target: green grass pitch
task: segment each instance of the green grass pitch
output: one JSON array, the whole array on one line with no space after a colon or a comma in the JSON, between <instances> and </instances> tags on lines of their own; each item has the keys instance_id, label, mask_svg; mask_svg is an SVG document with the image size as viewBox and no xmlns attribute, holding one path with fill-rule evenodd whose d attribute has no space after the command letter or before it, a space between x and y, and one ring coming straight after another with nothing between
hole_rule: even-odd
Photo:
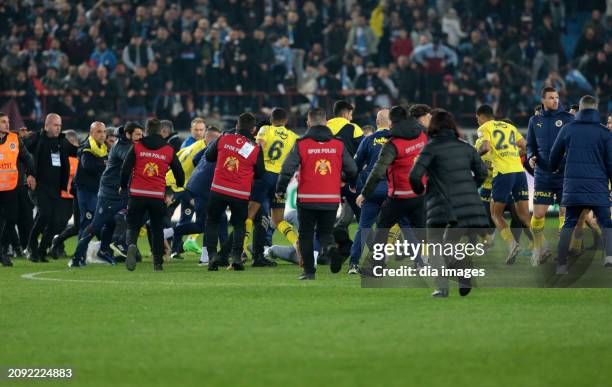
<instances>
[{"instance_id":1,"label":"green grass pitch","mask_svg":"<svg viewBox=\"0 0 612 387\"><path fill-rule=\"evenodd\" d=\"M430 289L361 289L359 277L329 273L327 267L320 268L315 282L298 282L299 267L281 263L278 268L210 273L196 265L198 257L187 254L185 261L166 264L164 273L154 273L148 256L135 272L127 272L123 266L113 267L99 265L73 270L66 268L66 259L38 265L19 259L11 269L0 268L0 368L15 367L70 367L75 371L71 381L10 380L0 374L0 385L145 386L529 386L609 386L612 380L611 359L612 289L475 289L469 297L460 298L453 289L449 299L431 300ZM24 274L46 272L35 277L49 280L27 279ZM66 249L71 253L75 242L71 240Z\"/></svg>"}]
</instances>

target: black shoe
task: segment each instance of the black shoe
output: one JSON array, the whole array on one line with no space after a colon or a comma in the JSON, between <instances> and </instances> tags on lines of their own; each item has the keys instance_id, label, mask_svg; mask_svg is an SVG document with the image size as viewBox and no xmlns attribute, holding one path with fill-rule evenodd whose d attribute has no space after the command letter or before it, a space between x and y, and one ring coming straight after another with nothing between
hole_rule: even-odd
<instances>
[{"instance_id":1,"label":"black shoe","mask_svg":"<svg viewBox=\"0 0 612 387\"><path fill-rule=\"evenodd\" d=\"M459 292L460 296L467 296L470 292L472 288L471 283L471 279L469 278L461 277L458 279L459 285Z\"/></svg>"},{"instance_id":2,"label":"black shoe","mask_svg":"<svg viewBox=\"0 0 612 387\"><path fill-rule=\"evenodd\" d=\"M112 250L108 251L99 250L97 254L96 254L98 258L102 259L105 262L113 266L117 265L115 259L114 261Z\"/></svg>"},{"instance_id":3,"label":"black shoe","mask_svg":"<svg viewBox=\"0 0 612 387\"><path fill-rule=\"evenodd\" d=\"M58 259L61 255L62 251L61 246L59 242L59 235L55 235L52 240L52 243L49 252L50 257L54 259L54 260Z\"/></svg>"},{"instance_id":4,"label":"black shoe","mask_svg":"<svg viewBox=\"0 0 612 387\"><path fill-rule=\"evenodd\" d=\"M25 252L24 251L21 247L18 247L14 249L14 254L15 258L19 257L23 257L25 256Z\"/></svg>"},{"instance_id":5,"label":"black shoe","mask_svg":"<svg viewBox=\"0 0 612 387\"><path fill-rule=\"evenodd\" d=\"M262 257L260 257L253 260L252 267L273 267L277 266L277 263L275 262Z\"/></svg>"},{"instance_id":6,"label":"black shoe","mask_svg":"<svg viewBox=\"0 0 612 387\"><path fill-rule=\"evenodd\" d=\"M154 271L163 271L163 265L161 264L154 264Z\"/></svg>"},{"instance_id":7,"label":"black shoe","mask_svg":"<svg viewBox=\"0 0 612 387\"><path fill-rule=\"evenodd\" d=\"M26 258L30 261L36 263L38 263L40 259L38 255L30 248L29 247L26 253Z\"/></svg>"},{"instance_id":8,"label":"black shoe","mask_svg":"<svg viewBox=\"0 0 612 387\"><path fill-rule=\"evenodd\" d=\"M338 249L334 246L333 246L328 249L328 251L326 255L330 257L330 271L333 273L337 273L342 269L342 265L344 261L344 257L339 253Z\"/></svg>"},{"instance_id":9,"label":"black shoe","mask_svg":"<svg viewBox=\"0 0 612 387\"><path fill-rule=\"evenodd\" d=\"M138 252L137 246L135 245L129 245L127 254L126 263L126 267L128 271L134 271L136 267L137 258Z\"/></svg>"},{"instance_id":10,"label":"black shoe","mask_svg":"<svg viewBox=\"0 0 612 387\"><path fill-rule=\"evenodd\" d=\"M240 271L244 271L245 269L244 264L241 262L233 262L228 268L228 270Z\"/></svg>"},{"instance_id":11,"label":"black shoe","mask_svg":"<svg viewBox=\"0 0 612 387\"><path fill-rule=\"evenodd\" d=\"M111 242L110 247L117 257L122 257L126 258L127 256L127 247L124 245L119 243Z\"/></svg>"},{"instance_id":12,"label":"black shoe","mask_svg":"<svg viewBox=\"0 0 612 387\"><path fill-rule=\"evenodd\" d=\"M68 263L68 267L72 267L70 268L76 267L80 267L81 265L81 260L78 258L72 258Z\"/></svg>"},{"instance_id":13,"label":"black shoe","mask_svg":"<svg viewBox=\"0 0 612 387\"><path fill-rule=\"evenodd\" d=\"M297 278L300 280L315 280L315 273L310 273L304 272Z\"/></svg>"},{"instance_id":14,"label":"black shoe","mask_svg":"<svg viewBox=\"0 0 612 387\"><path fill-rule=\"evenodd\" d=\"M218 271L219 265L219 264L218 260L211 260L208 265L208 271Z\"/></svg>"},{"instance_id":15,"label":"black shoe","mask_svg":"<svg viewBox=\"0 0 612 387\"><path fill-rule=\"evenodd\" d=\"M13 265L12 261L11 260L8 256L4 255L1 255L0 258L1 265L4 267L12 267Z\"/></svg>"}]
</instances>

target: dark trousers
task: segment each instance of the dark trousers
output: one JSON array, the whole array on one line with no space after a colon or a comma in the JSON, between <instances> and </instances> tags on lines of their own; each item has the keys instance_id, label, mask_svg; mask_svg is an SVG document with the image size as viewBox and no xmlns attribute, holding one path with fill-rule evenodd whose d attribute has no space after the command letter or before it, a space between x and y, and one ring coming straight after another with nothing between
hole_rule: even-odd
<instances>
[{"instance_id":1,"label":"dark trousers","mask_svg":"<svg viewBox=\"0 0 612 387\"><path fill-rule=\"evenodd\" d=\"M209 198L205 230L205 244L210 257L217 260L217 249L220 221L228 206L230 208L231 214L230 222L233 227L233 234L231 255L234 263L240 262L245 231L245 224L248 214L248 200L236 198L211 191Z\"/></svg>"},{"instance_id":2,"label":"dark trousers","mask_svg":"<svg viewBox=\"0 0 612 387\"><path fill-rule=\"evenodd\" d=\"M324 253L334 244L333 231L337 210L317 210L305 208L298 204L299 236L300 252L303 260L305 273L315 273L314 258L314 245L313 238L316 231L321 247L321 252Z\"/></svg>"},{"instance_id":3,"label":"dark trousers","mask_svg":"<svg viewBox=\"0 0 612 387\"><path fill-rule=\"evenodd\" d=\"M128 223L127 236L127 245L137 245L140 228L144 225L147 214L150 221L151 240L153 260L154 264L162 264L164 251L163 228L163 222L166 210L166 206L163 199L150 198L146 197L133 196L128 199L127 225Z\"/></svg>"},{"instance_id":4,"label":"dark trousers","mask_svg":"<svg viewBox=\"0 0 612 387\"><path fill-rule=\"evenodd\" d=\"M374 238L374 243L386 243L387 241L389 228L398 223L405 224L407 221L413 229L418 229L414 231L404 228L402 231L409 234L403 236L407 241L415 242L425 238L422 228L424 227L424 196L407 199L388 198L381 208L377 222L376 231Z\"/></svg>"},{"instance_id":5,"label":"dark trousers","mask_svg":"<svg viewBox=\"0 0 612 387\"><path fill-rule=\"evenodd\" d=\"M13 224L17 221L18 215L18 207L14 204L17 199L17 190L10 191L0 191L0 241L3 240L4 233L6 232L7 225ZM0 254L2 254L2 249L0 249ZM6 245L1 247L7 247Z\"/></svg>"},{"instance_id":6,"label":"dark trousers","mask_svg":"<svg viewBox=\"0 0 612 387\"><path fill-rule=\"evenodd\" d=\"M73 199L62 199L64 203L71 203L71 211L72 212L68 211L61 222L63 230L59 233L58 242L62 246L66 240L74 236L78 235L80 227L80 210L78 198L76 194ZM73 221L73 225L68 225L67 223L72 215ZM62 214L66 213L62 209Z\"/></svg>"},{"instance_id":7,"label":"dark trousers","mask_svg":"<svg viewBox=\"0 0 612 387\"><path fill-rule=\"evenodd\" d=\"M201 197L194 197L195 207L196 221L189 223L178 223L174 228L174 232L172 248L172 252L178 252L180 248L180 243L184 235L197 234L203 233L205 231L206 215L208 199L209 195ZM226 214L223 213L219 224L218 235L222 245L228 238L227 229L228 222Z\"/></svg>"},{"instance_id":8,"label":"dark trousers","mask_svg":"<svg viewBox=\"0 0 612 387\"><path fill-rule=\"evenodd\" d=\"M97 207L91 224L82 231L74 256L75 258L84 259L87 251L87 247L92 238L97 235L101 242L100 251L109 251L109 247L115 227L115 217L119 211L125 208L127 204L125 200L110 200L100 197L97 203Z\"/></svg>"},{"instance_id":9,"label":"dark trousers","mask_svg":"<svg viewBox=\"0 0 612 387\"><path fill-rule=\"evenodd\" d=\"M81 238L86 227L90 225L92 221L97 208L98 195L97 192L87 190L83 189L79 189L77 192L79 210L80 212L80 221L78 234L80 239Z\"/></svg>"},{"instance_id":10,"label":"dark trousers","mask_svg":"<svg viewBox=\"0 0 612 387\"><path fill-rule=\"evenodd\" d=\"M606 256L612 256L612 221L610 217L610 207L606 206L597 207L585 206L568 206L566 209L565 221L562 229L560 233L560 238L558 246L558 265L566 265L572 233L575 228L581 213L585 209L591 209L598 222L602 230L604 239L605 253Z\"/></svg>"},{"instance_id":11,"label":"dark trousers","mask_svg":"<svg viewBox=\"0 0 612 387\"><path fill-rule=\"evenodd\" d=\"M37 209L37 213L29 240L29 248L32 254L42 256L46 255L54 235L60 232L64 226L62 223L62 199L59 197L52 197L43 192L36 192L35 197ZM38 237L42 235L39 245Z\"/></svg>"},{"instance_id":12,"label":"dark trousers","mask_svg":"<svg viewBox=\"0 0 612 387\"><path fill-rule=\"evenodd\" d=\"M8 246L7 241L12 244L16 248L27 249L28 241L33 225L33 205L28 193L28 189L25 185L21 185L16 188L16 196L14 200L6 202L12 204L12 206L16 206L17 215L17 219L9 220L5 228L5 234L2 240L4 246ZM18 235L15 230L15 225L18 227Z\"/></svg>"}]
</instances>

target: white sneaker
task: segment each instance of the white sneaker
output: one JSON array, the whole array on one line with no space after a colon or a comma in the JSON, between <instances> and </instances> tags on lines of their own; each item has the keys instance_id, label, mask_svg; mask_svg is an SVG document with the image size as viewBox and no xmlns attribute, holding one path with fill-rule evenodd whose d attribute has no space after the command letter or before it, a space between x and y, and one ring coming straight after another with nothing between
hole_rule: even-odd
<instances>
[{"instance_id":1,"label":"white sneaker","mask_svg":"<svg viewBox=\"0 0 612 387\"><path fill-rule=\"evenodd\" d=\"M542 253L540 248L533 248L531 258L531 265L535 267L539 265L540 263L541 257L541 253Z\"/></svg>"},{"instance_id":2,"label":"white sneaker","mask_svg":"<svg viewBox=\"0 0 612 387\"><path fill-rule=\"evenodd\" d=\"M607 256L604 261L604 267L612 267L612 256Z\"/></svg>"},{"instance_id":3,"label":"white sneaker","mask_svg":"<svg viewBox=\"0 0 612 387\"><path fill-rule=\"evenodd\" d=\"M209 258L206 246L203 246L202 249L201 256L199 260L199 266L207 266L209 262Z\"/></svg>"}]
</instances>

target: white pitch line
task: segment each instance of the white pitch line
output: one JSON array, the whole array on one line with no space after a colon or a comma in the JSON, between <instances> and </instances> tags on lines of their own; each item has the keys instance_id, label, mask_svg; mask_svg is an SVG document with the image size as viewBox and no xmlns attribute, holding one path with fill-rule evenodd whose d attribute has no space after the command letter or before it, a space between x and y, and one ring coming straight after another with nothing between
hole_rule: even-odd
<instances>
[{"instance_id":1,"label":"white pitch line","mask_svg":"<svg viewBox=\"0 0 612 387\"><path fill-rule=\"evenodd\" d=\"M50 271L46 271L22 274L21 278L29 280L75 283L89 283L112 284L149 284L175 286L176 285L198 286L211 287L249 287L253 285L251 284L243 282L231 283L224 283L208 282L204 281L200 282L191 282L175 281L171 282L157 281L128 281L106 280L100 280L70 279L66 279L43 277L39 277L39 275L66 272L63 270L54 270ZM302 286L300 282L302 281L294 283L277 283L269 286L272 287L298 287Z\"/></svg>"}]
</instances>

